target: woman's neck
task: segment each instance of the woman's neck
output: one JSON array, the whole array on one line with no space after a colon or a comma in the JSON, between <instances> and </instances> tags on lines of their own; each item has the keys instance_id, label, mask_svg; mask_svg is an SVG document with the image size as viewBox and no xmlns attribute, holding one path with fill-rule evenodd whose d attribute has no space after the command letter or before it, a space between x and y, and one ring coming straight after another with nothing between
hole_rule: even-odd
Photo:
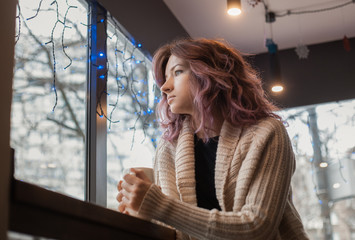
<instances>
[{"instance_id":1,"label":"woman's neck","mask_svg":"<svg viewBox=\"0 0 355 240\"><path fill-rule=\"evenodd\" d=\"M205 126L205 128L204 128L208 136L208 138L213 138L211 137L219 136L224 120L224 119L222 116L222 114L216 114L219 116L213 116L214 121L213 122L212 126ZM195 119L193 116L192 120L193 124L193 128L196 129L198 128L201 122L200 123L200 118L196 117ZM197 131L196 134L198 138L205 138L205 137L202 132L203 131Z\"/></svg>"}]
</instances>

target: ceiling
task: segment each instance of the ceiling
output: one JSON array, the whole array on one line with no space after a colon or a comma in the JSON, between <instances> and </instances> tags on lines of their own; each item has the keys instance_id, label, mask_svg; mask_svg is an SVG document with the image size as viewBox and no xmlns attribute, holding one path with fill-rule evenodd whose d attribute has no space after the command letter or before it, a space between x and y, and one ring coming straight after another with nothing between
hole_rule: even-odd
<instances>
[{"instance_id":1,"label":"ceiling","mask_svg":"<svg viewBox=\"0 0 355 240\"><path fill-rule=\"evenodd\" d=\"M227 5L227 0L163 0L165 3L187 31L191 37L222 38L226 40L241 51L247 53L260 53L267 52L265 45L265 39L272 37L274 41L278 46L280 50L283 49L295 48L300 43L309 45L343 39L345 34L348 38L355 37L355 0L266 0L264 1L270 11L280 14L287 12L287 10L296 11L312 10L330 8L339 5L349 3L348 5L337 9L314 13L289 15L281 17L276 17L276 21L271 24L265 22L265 12L264 5L260 2L254 7L247 3L254 0L242 0L242 14L238 16L231 16L226 13Z\"/></svg>"}]
</instances>

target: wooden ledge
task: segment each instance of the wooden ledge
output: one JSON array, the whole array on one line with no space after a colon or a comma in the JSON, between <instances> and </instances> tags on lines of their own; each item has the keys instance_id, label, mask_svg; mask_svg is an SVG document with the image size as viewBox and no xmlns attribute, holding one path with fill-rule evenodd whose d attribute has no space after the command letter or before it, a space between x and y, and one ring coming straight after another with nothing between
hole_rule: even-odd
<instances>
[{"instance_id":1,"label":"wooden ledge","mask_svg":"<svg viewBox=\"0 0 355 240\"><path fill-rule=\"evenodd\" d=\"M159 239L164 240L175 239L175 231L171 229L140 219L126 215L91 203L72 198L68 196L42 188L32 184L13 179L11 196L9 230L37 236L60 239L87 240L116 239L143 239Z\"/></svg>"}]
</instances>

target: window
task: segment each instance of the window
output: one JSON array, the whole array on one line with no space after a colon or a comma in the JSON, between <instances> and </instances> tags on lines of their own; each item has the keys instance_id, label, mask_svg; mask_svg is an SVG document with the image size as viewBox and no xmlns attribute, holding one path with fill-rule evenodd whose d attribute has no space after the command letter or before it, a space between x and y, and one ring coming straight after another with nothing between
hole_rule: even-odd
<instances>
[{"instance_id":1,"label":"window","mask_svg":"<svg viewBox=\"0 0 355 240\"><path fill-rule=\"evenodd\" d=\"M302 218L308 233L312 239L321 239L325 236L324 229L324 223L329 226L333 233L334 239L353 239L355 218L355 143L354 139L355 133L355 100L345 101L294 108L279 112L285 121L290 125L286 128L290 136L296 156L296 171L292 182L293 190L293 200Z\"/></svg>"},{"instance_id":2,"label":"window","mask_svg":"<svg viewBox=\"0 0 355 240\"><path fill-rule=\"evenodd\" d=\"M63 1L50 2L46 1L26 1L20 0L18 9L17 26L18 40L15 47L15 61L11 125L11 147L15 149L16 164L15 171L16 178L30 182L52 190L68 194L80 199L84 199L85 167L85 117L87 70L87 3L78 1L70 1L70 5Z\"/></svg>"},{"instance_id":3,"label":"window","mask_svg":"<svg viewBox=\"0 0 355 240\"><path fill-rule=\"evenodd\" d=\"M153 81L150 58L117 21L94 1L67 0L58 0L53 2L20 0L18 6L17 30L18 36L15 51L15 61L11 126L11 147L15 149L15 177L22 180L84 200L88 200L115 209L117 205L115 199L117 182L122 176L122 169L136 165L151 166L159 133L154 110L160 94Z\"/></svg>"},{"instance_id":4,"label":"window","mask_svg":"<svg viewBox=\"0 0 355 240\"><path fill-rule=\"evenodd\" d=\"M152 167L152 163L158 136L160 135L158 125L155 119L155 107L159 100L160 92L154 83L152 71L151 61L141 52L139 44L133 45L130 40L119 31L119 25L112 17L108 23L107 53L108 59L107 108L107 132L107 204L109 208L117 208L117 203L115 199L117 192L116 188L117 180L122 178L122 171L126 168L137 166L144 167Z\"/></svg>"},{"instance_id":5,"label":"window","mask_svg":"<svg viewBox=\"0 0 355 240\"><path fill-rule=\"evenodd\" d=\"M107 106L107 102L112 106L117 88L117 80L112 84L107 81L118 71L116 65L109 66L107 47L106 43L109 23L107 11L94 0L58 0L47 2L42 0L32 1L20 0L18 7L15 57L13 93L11 117L11 147L15 149L16 166L15 173L16 179L12 180L11 198L9 204L10 213L8 239L60 239L77 236L77 229L86 229L79 234L85 238L98 238L147 239L175 239L175 231L137 218L131 217L82 201L86 200L106 207L107 167L107 129L111 130L116 139L122 137L119 132L121 126L111 121L116 115L107 115L107 112L114 113L113 108ZM117 32L118 37L137 59L134 63L138 68L130 70L131 77L127 81L138 78L149 84L142 85L145 96L138 96L140 86L131 81L130 94L137 93L137 97L130 97L148 102L151 90L155 88L151 80L151 74L141 66L150 66L149 58L145 57L137 44L127 41L129 35L119 33L120 29L111 29L109 38L114 39L113 32ZM153 139L155 130L148 127L156 124L149 103L140 109L146 120L131 125L132 121L125 119L125 127L130 125L136 127L134 137L126 140L140 146L143 133ZM130 155L124 151L140 148L118 148L121 155ZM143 142L150 151L156 141ZM116 94L124 107L127 97ZM113 92L111 99L107 89ZM128 116L119 116L120 120ZM146 159L151 165L151 158ZM135 142L131 139L141 139ZM141 231L136 231L137 226Z\"/></svg>"}]
</instances>

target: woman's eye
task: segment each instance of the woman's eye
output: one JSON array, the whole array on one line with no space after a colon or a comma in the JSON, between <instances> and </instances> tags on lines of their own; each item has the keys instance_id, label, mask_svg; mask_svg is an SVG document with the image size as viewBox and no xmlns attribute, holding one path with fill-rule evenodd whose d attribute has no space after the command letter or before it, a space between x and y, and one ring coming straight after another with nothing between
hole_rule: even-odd
<instances>
[{"instance_id":1,"label":"woman's eye","mask_svg":"<svg viewBox=\"0 0 355 240\"><path fill-rule=\"evenodd\" d=\"M180 74L184 71L181 70L176 70L175 72L175 76L181 75Z\"/></svg>"}]
</instances>

